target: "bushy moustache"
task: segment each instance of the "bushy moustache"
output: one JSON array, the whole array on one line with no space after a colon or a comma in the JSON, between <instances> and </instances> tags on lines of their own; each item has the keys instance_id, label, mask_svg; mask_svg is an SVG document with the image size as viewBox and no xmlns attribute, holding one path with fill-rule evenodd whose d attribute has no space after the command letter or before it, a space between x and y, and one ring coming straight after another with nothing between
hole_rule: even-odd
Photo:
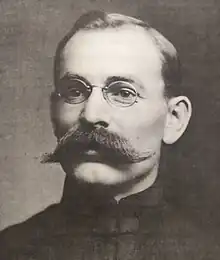
<instances>
[{"instance_id":1,"label":"bushy moustache","mask_svg":"<svg viewBox=\"0 0 220 260\"><path fill-rule=\"evenodd\" d=\"M129 141L126 138L122 137L115 133L109 131L102 127L101 128L78 126L80 127L74 127L69 130L58 140L58 144L53 153L49 154L45 154L42 160L42 163L51 163L60 162L61 158L71 156L71 158L80 158L84 152L90 150L94 150L101 154L108 161L114 161L122 163L135 163L140 162L146 159L151 155L151 151L144 152L140 152L133 148Z\"/></svg>"}]
</instances>

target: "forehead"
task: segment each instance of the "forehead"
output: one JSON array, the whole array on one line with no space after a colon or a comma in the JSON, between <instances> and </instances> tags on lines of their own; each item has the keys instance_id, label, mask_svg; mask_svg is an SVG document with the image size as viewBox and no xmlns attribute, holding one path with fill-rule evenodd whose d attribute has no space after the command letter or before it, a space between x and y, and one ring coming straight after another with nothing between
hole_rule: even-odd
<instances>
[{"instance_id":1,"label":"forehead","mask_svg":"<svg viewBox=\"0 0 220 260\"><path fill-rule=\"evenodd\" d=\"M119 28L110 28L102 30L98 29L97 30L83 31L83 30L75 34L67 43L63 51L63 60L62 69L63 73L68 72L84 76L90 80L96 80L100 82L109 76L124 76L135 77L140 80L150 80L161 77L162 58L159 50L152 38L144 29L136 26L130 26L126 25Z\"/></svg>"}]
</instances>

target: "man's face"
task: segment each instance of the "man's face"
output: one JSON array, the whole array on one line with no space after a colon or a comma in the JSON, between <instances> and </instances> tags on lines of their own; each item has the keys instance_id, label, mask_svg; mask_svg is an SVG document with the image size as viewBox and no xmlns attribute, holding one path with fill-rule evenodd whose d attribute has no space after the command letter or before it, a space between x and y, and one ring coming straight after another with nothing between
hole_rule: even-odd
<instances>
[{"instance_id":1,"label":"man's face","mask_svg":"<svg viewBox=\"0 0 220 260\"><path fill-rule=\"evenodd\" d=\"M81 159L77 160L74 154L68 156L69 159L62 165L67 174L74 175L78 178L88 182L95 183L111 184L122 183L142 175L155 176L158 166L160 154L160 149L163 136L164 126L168 108L167 103L164 97L164 84L161 73L162 62L159 51L150 37L142 28L138 28L131 26L124 26L120 28L91 31L80 31L70 39L63 51L63 60L61 66L60 80L64 77L76 77L84 80L92 85L96 86L87 100L78 104L71 104L65 101L62 97L56 102L54 111L56 119L55 128L61 129L63 134L74 126L78 127L84 121L96 127L101 127L110 132L118 135L128 140L131 147L140 153L148 153L147 157L144 161L127 163L121 162L110 164L104 160L94 160L95 157L100 158L99 151L85 151L86 160ZM137 101L132 106L124 107L116 106L109 104L103 96L102 88L110 81L116 80L122 79L131 82L138 94Z\"/></svg>"}]
</instances>

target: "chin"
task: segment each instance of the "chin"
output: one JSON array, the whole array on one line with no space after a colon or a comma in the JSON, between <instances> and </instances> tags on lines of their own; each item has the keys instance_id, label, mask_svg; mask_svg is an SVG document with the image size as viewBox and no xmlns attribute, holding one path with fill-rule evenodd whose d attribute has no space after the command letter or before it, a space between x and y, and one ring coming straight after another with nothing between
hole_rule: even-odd
<instances>
[{"instance_id":1,"label":"chin","mask_svg":"<svg viewBox=\"0 0 220 260\"><path fill-rule=\"evenodd\" d=\"M76 166L73 171L74 176L78 179L88 183L97 183L107 185L112 185L122 183L128 180L129 178L126 174L126 173L122 171L105 164L94 162L85 162Z\"/></svg>"}]
</instances>

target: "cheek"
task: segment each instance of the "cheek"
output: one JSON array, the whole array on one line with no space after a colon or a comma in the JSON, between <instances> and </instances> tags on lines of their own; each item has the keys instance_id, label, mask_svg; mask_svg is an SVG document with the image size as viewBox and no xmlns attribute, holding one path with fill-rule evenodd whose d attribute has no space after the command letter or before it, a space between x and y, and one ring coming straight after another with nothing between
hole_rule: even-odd
<instances>
[{"instance_id":1,"label":"cheek","mask_svg":"<svg viewBox=\"0 0 220 260\"><path fill-rule=\"evenodd\" d=\"M149 148L151 147L160 146L163 136L166 114L166 108L161 104L157 106L149 106L146 110L146 107L139 108L136 110L131 111L124 115L123 116L118 114L117 122L121 131L126 138L130 139L135 147L139 148L148 146Z\"/></svg>"},{"instance_id":2,"label":"cheek","mask_svg":"<svg viewBox=\"0 0 220 260\"><path fill-rule=\"evenodd\" d=\"M149 117L144 120L141 123L138 128L139 128L139 133L141 137L146 136L146 138L152 137L150 138L155 139L160 139L161 142L161 140L163 135L165 122L165 115L162 114L154 116L150 117Z\"/></svg>"},{"instance_id":3,"label":"cheek","mask_svg":"<svg viewBox=\"0 0 220 260\"><path fill-rule=\"evenodd\" d=\"M60 136L61 135L62 135L71 127L78 122L78 119L81 113L83 108L81 104L77 105L72 105L65 103L61 100L54 102L51 103L51 117L52 121L55 131L56 135Z\"/></svg>"},{"instance_id":4,"label":"cheek","mask_svg":"<svg viewBox=\"0 0 220 260\"><path fill-rule=\"evenodd\" d=\"M150 124L148 124L140 126L138 132L137 130L137 135L133 137L134 143L136 147L140 147L142 149L140 150L145 150L147 148L150 150L157 150L159 151L161 144L163 136L164 127L164 123L163 116L162 118L158 118L155 120L150 122Z\"/></svg>"}]
</instances>

